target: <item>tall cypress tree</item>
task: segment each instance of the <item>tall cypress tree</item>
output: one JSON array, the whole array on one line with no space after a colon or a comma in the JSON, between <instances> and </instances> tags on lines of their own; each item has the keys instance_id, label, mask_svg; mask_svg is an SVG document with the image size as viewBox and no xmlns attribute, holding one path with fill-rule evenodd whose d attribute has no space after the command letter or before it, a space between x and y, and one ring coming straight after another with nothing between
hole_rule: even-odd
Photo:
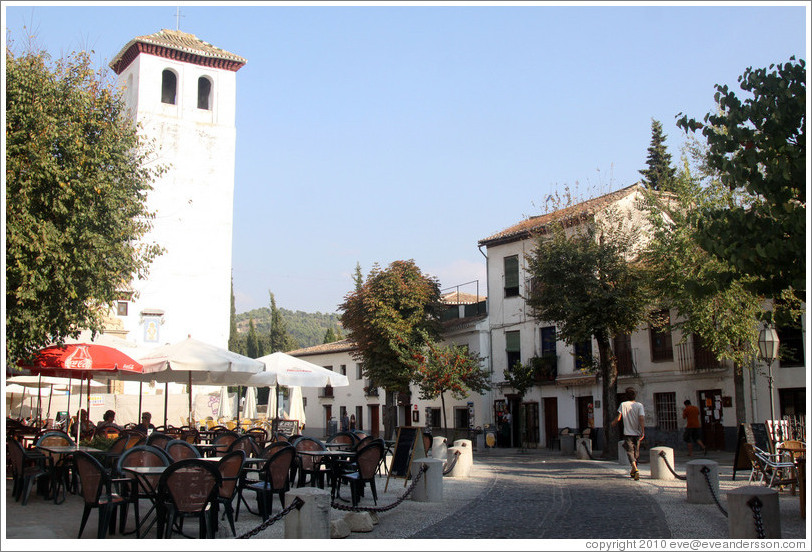
<instances>
[{"instance_id":1,"label":"tall cypress tree","mask_svg":"<svg viewBox=\"0 0 812 552\"><path fill-rule=\"evenodd\" d=\"M242 341L240 338L237 327L236 316L235 298L233 288L233 276L231 279L231 295L230 318L230 329L228 343L228 349L233 352L241 353L243 352Z\"/></svg>"},{"instance_id":2,"label":"tall cypress tree","mask_svg":"<svg viewBox=\"0 0 812 552\"><path fill-rule=\"evenodd\" d=\"M259 354L258 341L253 318L250 318L249 323L249 329L247 338L246 343L246 356L253 358L257 358L262 355Z\"/></svg>"},{"instance_id":3,"label":"tall cypress tree","mask_svg":"<svg viewBox=\"0 0 812 552\"><path fill-rule=\"evenodd\" d=\"M651 128L651 143L648 149L647 165L647 169L638 171L643 177L642 181L646 188L659 191L668 191L672 190L676 172L676 168L671 166L671 156L667 151L665 143L666 136L663 134L662 125L659 121L652 119Z\"/></svg>"}]
</instances>

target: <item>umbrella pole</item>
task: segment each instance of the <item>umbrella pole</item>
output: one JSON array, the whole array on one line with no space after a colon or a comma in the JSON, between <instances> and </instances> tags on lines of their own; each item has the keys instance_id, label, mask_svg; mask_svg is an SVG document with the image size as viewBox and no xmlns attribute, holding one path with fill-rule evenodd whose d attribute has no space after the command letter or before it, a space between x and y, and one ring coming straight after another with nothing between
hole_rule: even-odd
<instances>
[{"instance_id":1,"label":"umbrella pole","mask_svg":"<svg viewBox=\"0 0 812 552\"><path fill-rule=\"evenodd\" d=\"M239 430L240 424L240 406L242 390L242 386L238 386L237 399L237 406L236 415L237 427Z\"/></svg>"},{"instance_id":2,"label":"umbrella pole","mask_svg":"<svg viewBox=\"0 0 812 552\"><path fill-rule=\"evenodd\" d=\"M141 416L142 406L142 390L143 382L139 382L139 392L138 411L138 415L137 419L140 423Z\"/></svg>"},{"instance_id":3,"label":"umbrella pole","mask_svg":"<svg viewBox=\"0 0 812 552\"><path fill-rule=\"evenodd\" d=\"M20 406L18 412L18 418L21 422L23 419L22 414L22 410L24 405L24 401L26 393L24 389L21 395L21 401Z\"/></svg>"},{"instance_id":4,"label":"umbrella pole","mask_svg":"<svg viewBox=\"0 0 812 552\"><path fill-rule=\"evenodd\" d=\"M165 384L165 390L164 397L165 395L164 406L164 429L165 431L167 425L168 411L168 386L169 382L167 381Z\"/></svg>"},{"instance_id":5,"label":"umbrella pole","mask_svg":"<svg viewBox=\"0 0 812 552\"><path fill-rule=\"evenodd\" d=\"M190 427L194 427L192 420L192 377L191 370L188 374L188 408L189 412L188 417L188 424Z\"/></svg>"},{"instance_id":6,"label":"umbrella pole","mask_svg":"<svg viewBox=\"0 0 812 552\"><path fill-rule=\"evenodd\" d=\"M69 433L70 425L69 426L70 418L70 405L71 393L72 383L72 379L69 375L69 379L67 389L67 404L66 408L68 416L66 422L65 428L65 433Z\"/></svg>"},{"instance_id":7,"label":"umbrella pole","mask_svg":"<svg viewBox=\"0 0 812 552\"><path fill-rule=\"evenodd\" d=\"M41 411L41 373L38 376L38 392L37 415L37 426L38 428L42 420Z\"/></svg>"},{"instance_id":8,"label":"umbrella pole","mask_svg":"<svg viewBox=\"0 0 812 552\"><path fill-rule=\"evenodd\" d=\"M49 399L48 403L48 407L46 416L46 420L51 418L50 417L51 401L52 400L53 392L53 384L51 384L50 387Z\"/></svg>"},{"instance_id":9,"label":"umbrella pole","mask_svg":"<svg viewBox=\"0 0 812 552\"><path fill-rule=\"evenodd\" d=\"M79 406L78 404L79 409L77 413L76 432L76 447L78 448L80 440L81 434L81 401L82 393L83 379L80 379Z\"/></svg>"},{"instance_id":10,"label":"umbrella pole","mask_svg":"<svg viewBox=\"0 0 812 552\"><path fill-rule=\"evenodd\" d=\"M88 374L87 398L86 404L87 408L88 419L89 421L92 419L90 415L90 405L91 383L91 375L89 372Z\"/></svg>"}]
</instances>

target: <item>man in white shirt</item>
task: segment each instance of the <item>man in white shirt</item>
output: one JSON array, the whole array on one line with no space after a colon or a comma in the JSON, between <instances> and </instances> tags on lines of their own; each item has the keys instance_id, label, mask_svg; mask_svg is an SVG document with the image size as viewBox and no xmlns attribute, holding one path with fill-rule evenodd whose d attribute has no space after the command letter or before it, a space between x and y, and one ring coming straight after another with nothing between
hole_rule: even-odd
<instances>
[{"instance_id":1,"label":"man in white shirt","mask_svg":"<svg viewBox=\"0 0 812 552\"><path fill-rule=\"evenodd\" d=\"M633 388L626 388L626 394L627 400L621 403L618 409L618 416L611 422L614 426L622 420L623 424L623 446L627 453L631 468L630 476L635 480L639 480L639 473L637 463L639 456L639 443L644 439L645 431L645 417L643 404L635 401L636 393Z\"/></svg>"}]
</instances>

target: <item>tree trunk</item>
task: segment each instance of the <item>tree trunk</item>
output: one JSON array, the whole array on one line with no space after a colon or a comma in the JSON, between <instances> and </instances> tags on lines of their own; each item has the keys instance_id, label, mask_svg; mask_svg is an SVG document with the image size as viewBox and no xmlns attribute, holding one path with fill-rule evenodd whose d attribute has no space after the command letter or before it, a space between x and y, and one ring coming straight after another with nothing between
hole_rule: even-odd
<instances>
[{"instance_id":1,"label":"tree trunk","mask_svg":"<svg viewBox=\"0 0 812 552\"><path fill-rule=\"evenodd\" d=\"M619 438L618 426L611 424L612 419L616 416L618 406L617 401L617 372L616 359L612 353L609 342L608 337L597 337L598 344L600 368L600 376L602 380L602 407L605 443L602 454L603 459L617 459L617 442Z\"/></svg>"},{"instance_id":2,"label":"tree trunk","mask_svg":"<svg viewBox=\"0 0 812 552\"><path fill-rule=\"evenodd\" d=\"M444 399L444 395L441 391L440 395L441 399L442 411L444 423L444 436L448 437L448 428L446 411Z\"/></svg>"},{"instance_id":3,"label":"tree trunk","mask_svg":"<svg viewBox=\"0 0 812 552\"><path fill-rule=\"evenodd\" d=\"M394 429L395 411L396 407L395 398L395 392L387 389L385 392L385 402L383 414L384 430L384 439L388 439L392 436Z\"/></svg>"},{"instance_id":4,"label":"tree trunk","mask_svg":"<svg viewBox=\"0 0 812 552\"><path fill-rule=\"evenodd\" d=\"M739 363L734 363L733 371L734 391L735 396L736 426L740 427L742 423L746 423L746 408L744 394L744 383L743 368Z\"/></svg>"}]
</instances>

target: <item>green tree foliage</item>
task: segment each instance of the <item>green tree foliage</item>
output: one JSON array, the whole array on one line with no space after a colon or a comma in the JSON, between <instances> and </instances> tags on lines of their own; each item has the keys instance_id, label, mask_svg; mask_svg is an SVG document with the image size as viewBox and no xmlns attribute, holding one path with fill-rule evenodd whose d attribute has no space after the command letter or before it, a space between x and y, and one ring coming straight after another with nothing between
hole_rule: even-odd
<instances>
[{"instance_id":1,"label":"green tree foliage","mask_svg":"<svg viewBox=\"0 0 812 552\"><path fill-rule=\"evenodd\" d=\"M348 294L340 307L342 324L348 332L348 336L357 346L356 359L364 363L364 375L386 390L386 404L384 414L385 435L392 435L396 392L406 392L417 374L418 364L412 353L438 337L440 329L439 314L441 309L439 284L436 279L423 274L413 260L392 262L384 271L376 263L361 288Z\"/></svg>"},{"instance_id":2,"label":"green tree foliage","mask_svg":"<svg viewBox=\"0 0 812 552\"><path fill-rule=\"evenodd\" d=\"M792 57L789 62L759 69L748 67L738 80L747 97L742 101L725 85L716 85L714 98L719 111L705 115L703 124L679 113L678 126L692 132L700 129L708 144L706 163L728 189L744 193L745 202L709 206L699 222L697 238L703 249L729 264L728 278L733 281L736 272L754 277L747 285L757 293L776 298L785 290L792 289L799 300L805 296L806 260L805 230L806 212L805 62Z\"/></svg>"},{"instance_id":3,"label":"green tree foliage","mask_svg":"<svg viewBox=\"0 0 812 552\"><path fill-rule=\"evenodd\" d=\"M555 324L562 339L571 346L595 338L599 352L598 372L602 380L602 400L604 421L614 417L617 407L617 366L610 345L612 336L631 333L645 316L648 303L641 269L633 262L638 233L623 217L608 212L603 222L590 221L566 230L560 221L551 223L546 234L539 238L532 253L527 257L528 271L534 281L526 301L538 320ZM616 429L605 423L608 443L616 442ZM607 447L604 453L607 457L615 457L617 448Z\"/></svg>"},{"instance_id":4,"label":"green tree foliage","mask_svg":"<svg viewBox=\"0 0 812 552\"><path fill-rule=\"evenodd\" d=\"M642 182L647 189L662 191L669 191L672 187L676 170L671 164L671 156L667 151L665 143L666 136L663 133L662 125L659 121L652 119L651 126L651 143L648 149L647 168L638 172L643 176Z\"/></svg>"},{"instance_id":5,"label":"green tree foliage","mask_svg":"<svg viewBox=\"0 0 812 552\"><path fill-rule=\"evenodd\" d=\"M249 322L249 329L246 341L246 356L253 358L258 358L263 356L262 348L259 342L255 328L253 318Z\"/></svg>"},{"instance_id":6,"label":"green tree foliage","mask_svg":"<svg viewBox=\"0 0 812 552\"><path fill-rule=\"evenodd\" d=\"M284 317L277 308L274 295L269 291L271 322L269 334L270 353L288 351L293 349L297 346L295 342L288 333Z\"/></svg>"},{"instance_id":7,"label":"green tree foliage","mask_svg":"<svg viewBox=\"0 0 812 552\"><path fill-rule=\"evenodd\" d=\"M447 391L456 399L462 399L468 396L469 392L480 393L490 389L489 374L481 368L482 359L469 351L466 347L455 345L441 346L430 341L422 352L415 352L414 356L418 363L418 372L417 377L420 390L420 398L424 400L432 400L440 396L445 428L448 429L448 424L444 398Z\"/></svg>"},{"instance_id":8,"label":"green tree foliage","mask_svg":"<svg viewBox=\"0 0 812 552\"><path fill-rule=\"evenodd\" d=\"M339 340L333 328L328 328L325 333L324 339L323 342L325 344L332 343Z\"/></svg>"},{"instance_id":9,"label":"green tree foliage","mask_svg":"<svg viewBox=\"0 0 812 552\"><path fill-rule=\"evenodd\" d=\"M231 282L231 295L230 300L231 304L230 309L230 325L228 345L229 350L243 355L245 350L243 339L242 341L238 332L233 281L233 276Z\"/></svg>"},{"instance_id":10,"label":"green tree foliage","mask_svg":"<svg viewBox=\"0 0 812 552\"><path fill-rule=\"evenodd\" d=\"M118 291L125 289L132 280L146 275L151 260L161 252L159 246L139 241L150 228L152 215L146 210L145 197L160 169L151 162L149 150L139 141L134 122L129 118L119 92L100 74L94 73L88 53L74 53L52 63L47 53L30 51L16 56L9 48L6 52L6 359L9 366L47 344L76 336L83 327L99 332Z\"/></svg>"}]
</instances>

